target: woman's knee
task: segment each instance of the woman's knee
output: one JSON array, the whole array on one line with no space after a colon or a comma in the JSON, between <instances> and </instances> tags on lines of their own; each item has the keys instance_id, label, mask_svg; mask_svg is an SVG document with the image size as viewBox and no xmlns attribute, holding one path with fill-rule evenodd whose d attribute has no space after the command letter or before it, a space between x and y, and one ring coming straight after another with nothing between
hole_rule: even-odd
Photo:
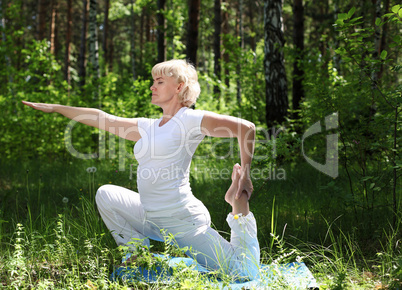
<instances>
[{"instance_id":1,"label":"woman's knee","mask_svg":"<svg viewBox=\"0 0 402 290\"><path fill-rule=\"evenodd\" d=\"M103 186L99 187L96 193L95 198L96 203L99 207L99 205L107 204L107 200L109 199L110 193L113 189L113 185L101 185Z\"/></svg>"}]
</instances>

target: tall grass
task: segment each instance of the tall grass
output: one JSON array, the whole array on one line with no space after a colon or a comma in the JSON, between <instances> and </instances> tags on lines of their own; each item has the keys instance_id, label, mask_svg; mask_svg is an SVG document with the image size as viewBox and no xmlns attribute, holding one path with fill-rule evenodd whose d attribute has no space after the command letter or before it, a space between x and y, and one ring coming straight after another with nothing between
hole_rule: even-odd
<instances>
[{"instance_id":1,"label":"tall grass","mask_svg":"<svg viewBox=\"0 0 402 290\"><path fill-rule=\"evenodd\" d=\"M120 264L124 253L116 245L97 212L94 197L97 187L106 183L119 184L135 190L135 179L129 180L130 171L118 171L118 165L109 160L97 161L77 161L71 162L61 162L47 163L33 162L1 164L0 199L0 287L12 289L34 288L39 289L75 288L124 289L128 287L143 288L161 288L164 284L146 285L142 282L110 281L109 277L116 265ZM365 289L370 288L401 289L402 272L401 234L400 229L402 217L395 226L382 227L382 234L377 238L375 246L366 244L353 224L354 218L339 214L324 195L323 188L329 182L312 170L306 173L307 167L294 168L289 167L286 181L273 180L266 183L262 180L255 180L256 193L249 204L257 219L263 262L280 264L295 261L305 262L324 289ZM230 184L230 175L213 178L207 172L214 168L221 170L233 166L232 160L222 160L211 165L200 159L192 165L192 186L194 193L209 208L214 226L225 233L230 231L224 220L229 210L223 199L226 190ZM193 289L215 288L202 275L183 266L174 271L175 287ZM168 248L166 244L154 242L151 251L164 252ZM343 190L325 188L338 193ZM197 173L203 166L209 169ZM96 172L86 170L96 166ZM332 202L342 198L332 196Z\"/></svg>"}]
</instances>

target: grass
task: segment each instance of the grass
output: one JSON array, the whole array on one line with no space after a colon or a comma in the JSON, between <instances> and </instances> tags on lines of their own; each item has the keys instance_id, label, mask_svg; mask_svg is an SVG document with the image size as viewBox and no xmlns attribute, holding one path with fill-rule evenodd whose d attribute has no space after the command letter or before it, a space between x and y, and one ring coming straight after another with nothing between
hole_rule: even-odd
<instances>
[{"instance_id":1,"label":"grass","mask_svg":"<svg viewBox=\"0 0 402 290\"><path fill-rule=\"evenodd\" d=\"M120 264L124 251L116 246L98 214L93 197L98 186L108 183L117 184L136 190L135 175L130 181L130 170L120 171L113 160L91 161L73 160L48 162L2 162L0 170L0 288L11 289L33 288L38 289L137 289L154 289L166 287L163 283L147 285L122 281L110 281L109 277L116 265ZM260 179L254 181L255 192L251 202L251 209L257 218L263 263L282 263L301 261L306 263L323 289L401 289L402 273L401 230L401 216L396 225L389 223L384 208L375 213L378 225L371 236L366 234L372 225L361 226L344 202L343 190L346 186L341 178L333 185L331 180L310 168L299 165L286 167L286 180L273 180L266 182ZM230 183L230 174L211 178L211 169L219 172L234 165L231 159L213 162L213 167L205 160L194 160L192 167L192 187L195 194L209 208L214 226L225 233L230 231L224 219L229 209L223 199L224 193ZM215 288L196 272L183 266L174 273L175 287L186 289ZM164 252L168 247L162 243L156 242L151 245L154 252Z\"/></svg>"}]
</instances>

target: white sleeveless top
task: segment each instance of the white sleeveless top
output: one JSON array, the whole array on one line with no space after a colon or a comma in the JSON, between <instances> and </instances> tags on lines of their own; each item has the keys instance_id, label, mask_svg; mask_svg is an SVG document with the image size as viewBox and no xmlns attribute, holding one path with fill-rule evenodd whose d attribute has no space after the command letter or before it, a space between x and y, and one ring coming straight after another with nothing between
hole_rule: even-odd
<instances>
[{"instance_id":1,"label":"white sleeveless top","mask_svg":"<svg viewBox=\"0 0 402 290\"><path fill-rule=\"evenodd\" d=\"M137 171L137 184L141 201L146 211L158 211L176 209L195 199L192 193L189 181L189 173L191 160L196 149L205 136L201 132L201 123L204 115L204 111L190 109L184 106L175 115L175 116L162 126L158 127L163 118L158 119L138 118L138 126L141 139L134 145L134 154L139 164Z\"/></svg>"}]
</instances>

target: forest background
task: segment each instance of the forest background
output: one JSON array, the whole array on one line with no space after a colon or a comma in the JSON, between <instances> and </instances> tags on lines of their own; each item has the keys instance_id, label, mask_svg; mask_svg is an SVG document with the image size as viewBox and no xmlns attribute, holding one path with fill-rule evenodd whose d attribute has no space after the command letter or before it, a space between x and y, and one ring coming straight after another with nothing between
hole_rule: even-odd
<instances>
[{"instance_id":1,"label":"forest background","mask_svg":"<svg viewBox=\"0 0 402 290\"><path fill-rule=\"evenodd\" d=\"M1 0L0 5L0 129L0 201L1 281L4 286L14 285L21 286L60 285L58 278L77 268L78 283L112 283L101 279L116 259L114 242L95 211L94 196L97 187L107 182L136 189L135 174L136 163L132 155L132 143L76 123L54 114L43 114L21 105L22 100L99 108L109 113L123 117L160 116L160 110L150 104L151 69L154 64L170 58L188 59L197 66L202 92L195 108L237 116L253 121L257 126L254 189L251 207L257 218L263 258L266 262L284 262L303 259L328 288L359 287L400 287L402 272L401 239L401 102L401 36L402 8L395 0L360 1L354 0L291 1L265 0L216 1L79 0ZM230 183L229 169L239 160L235 144L229 140L206 139L197 150L191 169L193 191L210 209L213 222L219 230L229 230L224 221L228 208L223 201L223 193ZM69 246L87 249L72 262L67 250ZM99 261L90 272L84 265L85 259ZM68 259L68 270L60 263Z\"/></svg>"}]
</instances>

